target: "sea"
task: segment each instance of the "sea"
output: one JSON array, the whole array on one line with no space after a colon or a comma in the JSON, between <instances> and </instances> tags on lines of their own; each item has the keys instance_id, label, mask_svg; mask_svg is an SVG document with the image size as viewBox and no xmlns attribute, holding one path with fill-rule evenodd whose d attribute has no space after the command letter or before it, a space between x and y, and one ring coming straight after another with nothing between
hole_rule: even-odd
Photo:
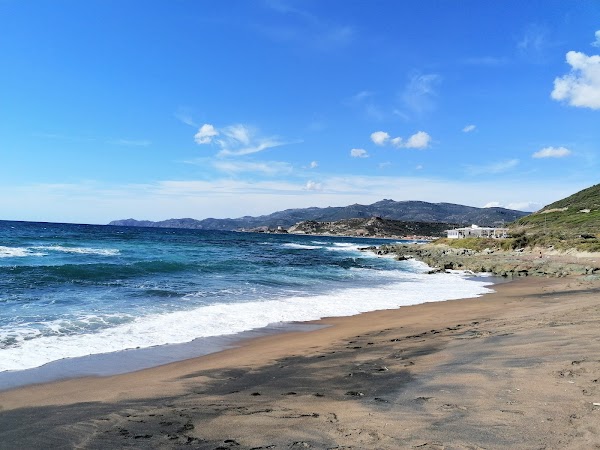
<instances>
[{"instance_id":1,"label":"sea","mask_svg":"<svg viewBox=\"0 0 600 450\"><path fill-rule=\"evenodd\" d=\"M394 241L363 238L87 225L0 221L0 389L30 382L47 381L61 376L118 373L202 354L213 348L217 338L230 338L262 330L280 331L300 323L331 316L348 316L375 310L393 309L419 303L479 296L490 291L490 280L461 273L427 274L429 267L414 260L399 261L359 249ZM87 372L77 372L76 367L87 367ZM135 364L137 354L144 356Z\"/></svg>"}]
</instances>

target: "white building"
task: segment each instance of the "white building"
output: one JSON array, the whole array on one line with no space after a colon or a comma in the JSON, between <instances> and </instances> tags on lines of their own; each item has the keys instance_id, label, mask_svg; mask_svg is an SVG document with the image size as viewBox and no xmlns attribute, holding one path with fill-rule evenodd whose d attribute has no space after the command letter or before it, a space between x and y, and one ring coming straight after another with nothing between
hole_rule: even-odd
<instances>
[{"instance_id":1,"label":"white building","mask_svg":"<svg viewBox=\"0 0 600 450\"><path fill-rule=\"evenodd\" d=\"M471 225L471 227L459 228L454 229L450 230L446 230L448 238L453 239L457 239L473 237L482 238L491 238L500 239L508 237L508 228L500 228L484 227L480 227L476 225Z\"/></svg>"}]
</instances>

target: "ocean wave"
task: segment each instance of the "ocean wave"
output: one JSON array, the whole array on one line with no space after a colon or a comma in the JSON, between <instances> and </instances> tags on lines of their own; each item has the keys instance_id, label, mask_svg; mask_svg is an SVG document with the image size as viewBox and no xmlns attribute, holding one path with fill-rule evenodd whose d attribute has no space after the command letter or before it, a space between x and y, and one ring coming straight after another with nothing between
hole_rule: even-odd
<instances>
[{"instance_id":1,"label":"ocean wave","mask_svg":"<svg viewBox=\"0 0 600 450\"><path fill-rule=\"evenodd\" d=\"M40 366L52 361L67 358L175 343L189 342L196 338L232 334L283 322L316 320L324 317L347 316L369 311L395 308L420 303L478 296L491 291L487 288L488 282L468 280L458 274L439 274L431 275L393 271L385 276L395 276L397 282L382 284L373 283L370 287L355 287L312 296L290 296L286 298L206 305L188 310L142 316L92 333L43 335L35 332L27 337L14 334L4 337L12 339L12 344L0 351L0 371L21 370ZM67 324L63 324L60 329L68 331Z\"/></svg>"},{"instance_id":2,"label":"ocean wave","mask_svg":"<svg viewBox=\"0 0 600 450\"><path fill-rule=\"evenodd\" d=\"M333 243L333 246L329 247L327 247L327 250L334 251L348 251L355 252L359 251L359 248L363 247L366 245L361 245L354 243Z\"/></svg>"},{"instance_id":3,"label":"ocean wave","mask_svg":"<svg viewBox=\"0 0 600 450\"><path fill-rule=\"evenodd\" d=\"M322 247L322 246L309 245L293 243L286 243L281 245L285 248L296 249L310 249L310 250L323 248Z\"/></svg>"},{"instance_id":4,"label":"ocean wave","mask_svg":"<svg viewBox=\"0 0 600 450\"><path fill-rule=\"evenodd\" d=\"M32 249L39 250L61 252L65 253L84 254L94 255L109 256L116 256L120 254L120 250L117 249L105 248L73 247L68 247L57 245L50 246L41 246L31 247Z\"/></svg>"}]
</instances>

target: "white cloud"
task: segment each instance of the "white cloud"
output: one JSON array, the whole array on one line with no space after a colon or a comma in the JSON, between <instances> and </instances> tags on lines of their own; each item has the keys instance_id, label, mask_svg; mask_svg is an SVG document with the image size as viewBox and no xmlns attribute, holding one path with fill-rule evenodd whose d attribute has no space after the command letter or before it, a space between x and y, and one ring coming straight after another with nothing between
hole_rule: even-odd
<instances>
[{"instance_id":1,"label":"white cloud","mask_svg":"<svg viewBox=\"0 0 600 450\"><path fill-rule=\"evenodd\" d=\"M476 128L476 126L472 124L465 126L462 130L463 132L468 133L474 131Z\"/></svg>"},{"instance_id":2,"label":"white cloud","mask_svg":"<svg viewBox=\"0 0 600 450\"><path fill-rule=\"evenodd\" d=\"M500 203L496 201L491 201L493 202L489 202L484 205L483 208L499 207L503 207Z\"/></svg>"},{"instance_id":3,"label":"white cloud","mask_svg":"<svg viewBox=\"0 0 600 450\"><path fill-rule=\"evenodd\" d=\"M479 166L467 166L467 171L472 175L492 174L496 174L506 172L515 167L519 164L519 159L511 159L508 160L497 162L491 164Z\"/></svg>"},{"instance_id":4,"label":"white cloud","mask_svg":"<svg viewBox=\"0 0 600 450\"><path fill-rule=\"evenodd\" d=\"M381 146L385 145L390 138L390 136L387 132L381 131L376 131L371 134L371 139L376 145L380 145Z\"/></svg>"},{"instance_id":5,"label":"white cloud","mask_svg":"<svg viewBox=\"0 0 600 450\"><path fill-rule=\"evenodd\" d=\"M363 149L353 148L350 152L351 157L356 158L365 158L369 157L368 153L367 151Z\"/></svg>"},{"instance_id":6,"label":"white cloud","mask_svg":"<svg viewBox=\"0 0 600 450\"><path fill-rule=\"evenodd\" d=\"M306 184L305 189L311 191L321 191L323 188L322 184L311 180L309 180Z\"/></svg>"},{"instance_id":7,"label":"white cloud","mask_svg":"<svg viewBox=\"0 0 600 450\"><path fill-rule=\"evenodd\" d=\"M196 143L200 145L205 144L210 144L215 136L219 136L219 132L215 129L213 125L209 124L203 124L195 135L194 138Z\"/></svg>"},{"instance_id":8,"label":"white cloud","mask_svg":"<svg viewBox=\"0 0 600 450\"><path fill-rule=\"evenodd\" d=\"M404 145L404 147L409 148L413 148L422 149L427 148L431 140L431 138L429 134L423 131L419 131L408 138L407 142Z\"/></svg>"},{"instance_id":9,"label":"white cloud","mask_svg":"<svg viewBox=\"0 0 600 450\"><path fill-rule=\"evenodd\" d=\"M599 30L595 32L595 36L596 40L590 44L595 47L600 47L600 30Z\"/></svg>"},{"instance_id":10,"label":"white cloud","mask_svg":"<svg viewBox=\"0 0 600 450\"><path fill-rule=\"evenodd\" d=\"M565 157L571 155L572 152L568 149L564 147L546 147L532 154L532 158L560 158Z\"/></svg>"},{"instance_id":11,"label":"white cloud","mask_svg":"<svg viewBox=\"0 0 600 450\"><path fill-rule=\"evenodd\" d=\"M510 209L530 212L540 210L544 205L538 202L526 201L521 202L514 202L506 204L506 208Z\"/></svg>"},{"instance_id":12,"label":"white cloud","mask_svg":"<svg viewBox=\"0 0 600 450\"><path fill-rule=\"evenodd\" d=\"M371 139L376 145L383 146L389 144L397 148L416 148L420 149L427 148L429 145L432 137L427 133L423 131L419 131L411 136L405 141L404 141L402 137L397 137L390 139L389 133L382 131L377 131L371 134Z\"/></svg>"},{"instance_id":13,"label":"white cloud","mask_svg":"<svg viewBox=\"0 0 600 450\"><path fill-rule=\"evenodd\" d=\"M537 202L525 201L515 202L509 203L505 205L497 201L489 202L482 207L486 208L497 207L509 209L514 210L530 212L535 211L541 208L543 206Z\"/></svg>"},{"instance_id":14,"label":"white cloud","mask_svg":"<svg viewBox=\"0 0 600 450\"><path fill-rule=\"evenodd\" d=\"M401 148L403 144L403 140L401 137L397 137L392 139L391 139L390 143L395 147L397 148Z\"/></svg>"},{"instance_id":15,"label":"white cloud","mask_svg":"<svg viewBox=\"0 0 600 450\"><path fill-rule=\"evenodd\" d=\"M569 51L566 55L566 61L571 67L570 72L564 76L555 78L554 83L554 88L551 93L551 97L556 100L565 101L571 106L591 108L592 109L600 109L600 55L596 55L588 56L582 52Z\"/></svg>"},{"instance_id":16,"label":"white cloud","mask_svg":"<svg viewBox=\"0 0 600 450\"><path fill-rule=\"evenodd\" d=\"M312 161L309 166L309 168L313 169L318 167L318 162L316 161Z\"/></svg>"}]
</instances>

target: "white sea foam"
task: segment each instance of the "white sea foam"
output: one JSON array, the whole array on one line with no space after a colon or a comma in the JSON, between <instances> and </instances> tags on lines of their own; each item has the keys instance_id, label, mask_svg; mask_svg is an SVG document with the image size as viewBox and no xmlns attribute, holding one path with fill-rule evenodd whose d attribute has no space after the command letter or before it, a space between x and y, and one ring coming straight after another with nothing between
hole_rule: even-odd
<instances>
[{"instance_id":1,"label":"white sea foam","mask_svg":"<svg viewBox=\"0 0 600 450\"><path fill-rule=\"evenodd\" d=\"M40 252L33 252L30 248L22 247L12 247L0 246L0 258L18 257L41 256L47 255L46 253Z\"/></svg>"},{"instance_id":2,"label":"white sea foam","mask_svg":"<svg viewBox=\"0 0 600 450\"><path fill-rule=\"evenodd\" d=\"M318 249L322 248L322 246L308 245L293 243L284 243L286 244L282 244L282 247L294 249Z\"/></svg>"},{"instance_id":3,"label":"white sea foam","mask_svg":"<svg viewBox=\"0 0 600 450\"><path fill-rule=\"evenodd\" d=\"M119 249L101 248L75 247L68 247L56 245L51 246L44 246L30 247L33 249L48 251L53 251L66 253L85 254L90 254L106 256L115 256L120 254Z\"/></svg>"},{"instance_id":4,"label":"white sea foam","mask_svg":"<svg viewBox=\"0 0 600 450\"><path fill-rule=\"evenodd\" d=\"M328 250L333 251L348 251L355 252L359 251L359 248L364 247L365 247L365 245L361 245L354 243L333 243L333 246L329 247L327 247Z\"/></svg>"},{"instance_id":5,"label":"white sea foam","mask_svg":"<svg viewBox=\"0 0 600 450\"><path fill-rule=\"evenodd\" d=\"M201 337L225 335L262 327L278 322L305 321L332 316L347 316L374 310L393 309L406 305L478 296L490 291L487 282L467 280L460 274L443 273L432 275L426 275L422 273L398 271L374 272L373 277L382 276L395 278L396 282L380 285L374 282L372 287L350 288L315 296L292 296L284 299L215 304L196 308L191 310L149 315L137 318L130 322L89 334L49 336L26 339L16 336L16 344L0 351L0 371L21 370L40 366L55 360L116 351L138 347L143 348L170 343L183 343ZM416 262L404 262L403 264L421 264ZM33 335L38 330L29 330Z\"/></svg>"}]
</instances>

